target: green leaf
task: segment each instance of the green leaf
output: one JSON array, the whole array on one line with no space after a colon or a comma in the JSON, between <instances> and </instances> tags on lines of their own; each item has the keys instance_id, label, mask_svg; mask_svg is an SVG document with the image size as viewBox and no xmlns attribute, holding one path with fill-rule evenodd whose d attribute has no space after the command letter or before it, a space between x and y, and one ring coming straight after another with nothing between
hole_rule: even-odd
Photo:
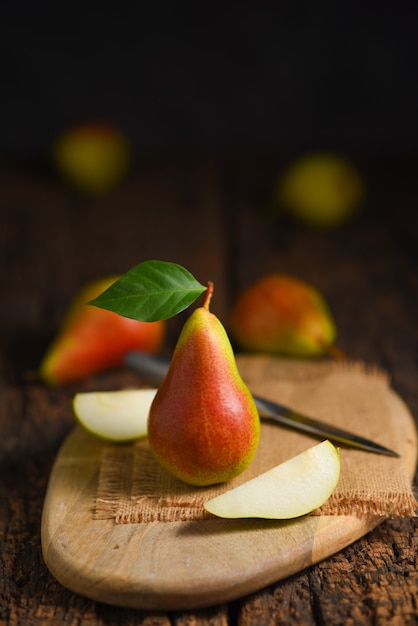
<instances>
[{"instance_id":1,"label":"green leaf","mask_svg":"<svg viewBox=\"0 0 418 626\"><path fill-rule=\"evenodd\" d=\"M194 302L208 287L201 284L184 268L178 264L155 260L142 262L127 272L100 295L89 302L89 304L115 312L122 316L142 321L154 321L167 319L181 312Z\"/></svg>"}]
</instances>

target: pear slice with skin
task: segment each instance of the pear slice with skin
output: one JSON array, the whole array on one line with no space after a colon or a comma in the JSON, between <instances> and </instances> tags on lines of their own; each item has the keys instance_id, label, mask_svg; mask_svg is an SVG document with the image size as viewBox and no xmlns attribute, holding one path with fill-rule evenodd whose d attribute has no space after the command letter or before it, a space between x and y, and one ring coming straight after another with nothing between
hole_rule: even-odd
<instances>
[{"instance_id":1,"label":"pear slice with skin","mask_svg":"<svg viewBox=\"0 0 418 626\"><path fill-rule=\"evenodd\" d=\"M298 517L308 514L326 502L334 490L338 482L340 473L340 457L339 450L330 441L326 440L237 487L207 501L204 505L207 511L219 517L228 518L246 518L289 519Z\"/></svg>"},{"instance_id":2,"label":"pear slice with skin","mask_svg":"<svg viewBox=\"0 0 418 626\"><path fill-rule=\"evenodd\" d=\"M110 441L121 442L132 441L147 436L147 426L149 410L156 393L157 389L134 389L130 390L123 390L98 392L80 392L73 397L73 411L79 423L88 431L94 435Z\"/></svg>"}]
</instances>

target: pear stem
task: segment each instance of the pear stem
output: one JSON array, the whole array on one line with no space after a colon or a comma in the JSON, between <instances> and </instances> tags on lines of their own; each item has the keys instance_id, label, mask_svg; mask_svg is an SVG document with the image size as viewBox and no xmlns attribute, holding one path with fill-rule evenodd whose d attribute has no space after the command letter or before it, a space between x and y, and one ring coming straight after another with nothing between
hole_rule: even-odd
<instances>
[{"instance_id":1,"label":"pear stem","mask_svg":"<svg viewBox=\"0 0 418 626\"><path fill-rule=\"evenodd\" d=\"M337 360L341 360L345 359L345 355L343 351L335 345L331 345L326 347L326 351L329 356Z\"/></svg>"},{"instance_id":2,"label":"pear stem","mask_svg":"<svg viewBox=\"0 0 418 626\"><path fill-rule=\"evenodd\" d=\"M211 301L214 290L214 283L211 281L208 282L208 287L205 293L204 301L202 307L208 310L209 310L210 301Z\"/></svg>"}]
</instances>

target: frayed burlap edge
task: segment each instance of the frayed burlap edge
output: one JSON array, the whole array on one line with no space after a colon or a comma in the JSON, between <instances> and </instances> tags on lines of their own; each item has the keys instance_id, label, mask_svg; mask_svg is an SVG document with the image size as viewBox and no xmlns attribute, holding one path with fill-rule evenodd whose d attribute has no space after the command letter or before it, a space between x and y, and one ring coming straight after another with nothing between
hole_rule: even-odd
<instances>
[{"instance_id":1,"label":"frayed burlap edge","mask_svg":"<svg viewBox=\"0 0 418 626\"><path fill-rule=\"evenodd\" d=\"M188 486L167 474L153 458L146 439L131 445L108 444L103 449L96 503L94 515L95 519L114 519L116 523L139 523L157 521L179 521L202 520L212 517L204 508L205 501L249 479L319 441L285 429L275 432L282 432L279 448L283 448L283 458L267 460L267 466L254 464L239 477L227 484L206 488ZM337 383L338 393L342 393L341 404L346 403L359 392L361 403L374 401L379 420L383 414L403 410L402 406L392 406L386 395L389 389L389 376L380 368L350 361L325 361L313 362L287 361L254 356L237 358L242 375L255 393L278 395L284 393L287 402L300 401L301 395L303 408L303 387L311 394L312 390ZM342 491L337 488L329 500L320 508L312 512L313 515L358 515L373 514L384 517L401 516L414 516L417 508L417 501L412 492L402 460L383 458L373 454L375 458L377 482L373 494L361 489L362 482L344 485ZM344 452L342 473L365 462L361 452L352 450ZM386 475L400 479L388 489L379 490L379 481ZM330 398L325 394L327 402L318 407L313 406L313 410L318 411L322 408L335 410L335 404L327 407ZM389 441L381 443L393 444L392 434ZM342 414L342 425L348 427ZM359 430L365 437L371 433ZM346 380L350 388L343 390Z\"/></svg>"},{"instance_id":2,"label":"frayed burlap edge","mask_svg":"<svg viewBox=\"0 0 418 626\"><path fill-rule=\"evenodd\" d=\"M203 508L206 501L254 477L247 472L226 484L203 488L186 485L168 474L155 462L144 440L139 448L135 446L107 446L103 452L94 519L114 519L117 524L147 523L156 521L163 522L206 520L214 517ZM325 504L311 513L313 515L356 515L360 516L370 514L383 517L411 517L415 516L418 503L412 492L408 493L358 493L348 496L338 492L338 488Z\"/></svg>"}]
</instances>

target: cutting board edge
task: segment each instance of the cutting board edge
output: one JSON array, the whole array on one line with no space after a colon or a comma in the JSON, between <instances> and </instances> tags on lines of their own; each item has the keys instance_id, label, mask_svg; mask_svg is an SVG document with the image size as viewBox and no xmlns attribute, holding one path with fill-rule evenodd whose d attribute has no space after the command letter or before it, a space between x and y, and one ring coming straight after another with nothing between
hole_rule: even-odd
<instances>
[{"instance_id":1,"label":"cutting board edge","mask_svg":"<svg viewBox=\"0 0 418 626\"><path fill-rule=\"evenodd\" d=\"M351 516L317 516L319 527L317 541L313 543L312 550L301 557L303 562L293 560L289 566L281 560L282 572L278 572L277 561L273 558L263 572L257 571L253 577L257 582L248 587L245 582L239 581L224 589L214 591L206 584L198 597L194 593L173 593L167 586L157 591L153 589L149 598L149 589L140 595L137 588L133 593L123 580L119 590L109 589L114 581L107 581L103 575L92 577L92 573L80 572L80 561L75 562L69 567L69 551L59 549L56 544L57 532L64 533L66 512L62 515L57 511L54 491L52 483L56 472L62 470L60 452L54 465L47 491L42 518L41 536L42 548L45 562L52 575L64 586L74 592L97 601L115 606L143 609L164 609L168 610L202 608L237 599L298 572L331 556L368 533L385 519L372 515L366 518ZM405 451L405 458L412 480L414 475L417 461L417 428L408 410L407 439ZM94 441L95 460L87 455L81 455L89 485L84 484L81 490L86 495L89 491L89 499L94 498L97 475L95 468L95 462L99 463L98 449L100 445ZM61 448L64 458L64 475L70 466L74 456L71 444L72 438L77 439L77 433L73 429ZM128 526L121 533L136 533L140 525L117 525L111 520L107 520L107 532L111 532L115 526ZM330 517L338 538L330 549ZM91 519L91 506L84 502L79 510L86 515L89 510ZM394 392L393 399L399 402L400 398ZM57 505L62 512L62 500ZM81 427L76 426L79 435ZM320 540L324 533L324 543ZM327 547L324 551L322 543ZM283 559L279 554L276 558ZM72 515L79 515L78 511Z\"/></svg>"},{"instance_id":2,"label":"cutting board edge","mask_svg":"<svg viewBox=\"0 0 418 626\"><path fill-rule=\"evenodd\" d=\"M59 550L55 543L43 544L43 557L50 572L60 584L77 594L108 605L141 610L187 610L210 607L225 602L233 601L255 592L270 584L280 581L330 557L367 534L386 519L374 516L360 517L351 514L350 516L315 516L319 532L315 537L315 543L326 544L330 549L325 551L312 547L312 552L297 559L289 554L287 560L283 561L283 557L278 552L268 565L262 568L253 567L241 572L242 577L232 586L221 589L213 587L207 580L198 582L192 590L181 592L172 587L162 587L158 591L154 588L143 586L141 590L121 580L121 588L114 592L119 580L114 578L107 579L105 574L95 577L94 571L81 569L79 561L72 561L65 549ZM338 542L334 544L329 540L332 535L338 535ZM109 519L106 524L110 530L113 524ZM175 522L171 524L182 524Z\"/></svg>"}]
</instances>

